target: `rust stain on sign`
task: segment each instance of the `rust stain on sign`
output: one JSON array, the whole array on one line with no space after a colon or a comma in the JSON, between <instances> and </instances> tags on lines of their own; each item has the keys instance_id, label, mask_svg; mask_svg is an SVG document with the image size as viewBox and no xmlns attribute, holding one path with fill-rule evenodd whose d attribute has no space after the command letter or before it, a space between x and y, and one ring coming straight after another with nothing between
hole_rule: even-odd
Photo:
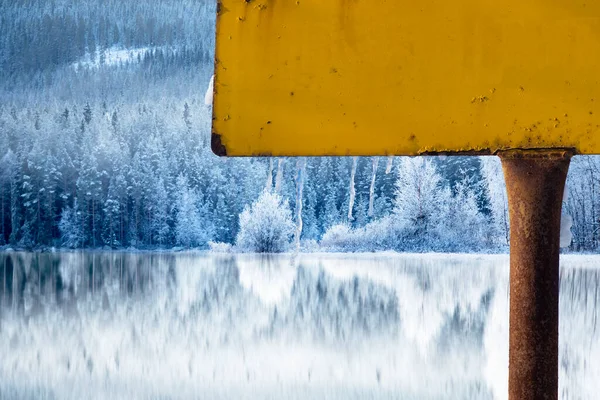
<instances>
[{"instance_id":1,"label":"rust stain on sign","mask_svg":"<svg viewBox=\"0 0 600 400\"><path fill-rule=\"evenodd\" d=\"M214 133L212 133L211 140L211 148L214 154L218 155L219 156L227 156L227 151L224 145L222 144L221 139L221 135Z\"/></svg>"},{"instance_id":2,"label":"rust stain on sign","mask_svg":"<svg viewBox=\"0 0 600 400\"><path fill-rule=\"evenodd\" d=\"M492 154L506 149L575 148L579 154L600 154L600 114L593 99L600 97L600 2L583 3L570 0L502 0L497 2L429 0L425 2L370 0L221 0L218 13L213 130L216 150L231 156L264 154L283 155L345 155Z\"/></svg>"}]
</instances>

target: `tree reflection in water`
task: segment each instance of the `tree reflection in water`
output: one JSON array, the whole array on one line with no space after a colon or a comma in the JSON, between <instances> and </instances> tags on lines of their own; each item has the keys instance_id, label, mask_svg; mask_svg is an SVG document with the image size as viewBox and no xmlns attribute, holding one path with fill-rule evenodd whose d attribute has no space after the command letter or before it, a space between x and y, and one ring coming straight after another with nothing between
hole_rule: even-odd
<instances>
[{"instance_id":1,"label":"tree reflection in water","mask_svg":"<svg viewBox=\"0 0 600 400\"><path fill-rule=\"evenodd\" d=\"M29 253L0 253L0 398L78 398L82 397L213 398L457 398L506 398L508 318L508 261L506 256L424 255L350 255L326 254L291 256L218 255L198 253L133 253L115 252ZM561 398L592 398L597 391L599 344L597 332L599 276L594 257L564 257L561 273Z\"/></svg>"}]
</instances>

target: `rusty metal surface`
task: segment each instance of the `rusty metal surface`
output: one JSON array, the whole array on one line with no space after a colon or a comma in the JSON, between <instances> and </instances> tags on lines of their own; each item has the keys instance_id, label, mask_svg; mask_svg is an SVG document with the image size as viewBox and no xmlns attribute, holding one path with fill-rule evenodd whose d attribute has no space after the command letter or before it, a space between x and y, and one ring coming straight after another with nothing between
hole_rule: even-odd
<instances>
[{"instance_id":1,"label":"rusty metal surface","mask_svg":"<svg viewBox=\"0 0 600 400\"><path fill-rule=\"evenodd\" d=\"M393 1L375 0L220 0L217 18L213 130L219 153L229 156L258 155L408 155L448 153L493 154L497 151L518 148L576 147L579 154L600 154L600 2L565 0L500 0L496 1L464 0Z\"/></svg>"},{"instance_id":2,"label":"rusty metal surface","mask_svg":"<svg viewBox=\"0 0 600 400\"><path fill-rule=\"evenodd\" d=\"M222 143L221 140L221 136L213 133L211 139L211 148L214 154L218 156L227 156L227 151L225 147Z\"/></svg>"},{"instance_id":3,"label":"rusty metal surface","mask_svg":"<svg viewBox=\"0 0 600 400\"><path fill-rule=\"evenodd\" d=\"M558 399L558 393L559 254L559 239L562 197L572 150L566 149L541 151L509 151L500 153L507 186L510 218L510 322L509 345L509 400Z\"/></svg>"}]
</instances>

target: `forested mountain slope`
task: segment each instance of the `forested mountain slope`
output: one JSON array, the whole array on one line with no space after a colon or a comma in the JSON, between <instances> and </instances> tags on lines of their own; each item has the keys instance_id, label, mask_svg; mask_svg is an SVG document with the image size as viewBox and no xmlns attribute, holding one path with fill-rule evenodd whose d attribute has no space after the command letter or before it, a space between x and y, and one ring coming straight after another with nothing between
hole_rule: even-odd
<instances>
[{"instance_id":1,"label":"forested mountain slope","mask_svg":"<svg viewBox=\"0 0 600 400\"><path fill-rule=\"evenodd\" d=\"M296 206L297 159L217 158L209 147L211 109L203 101L212 70L216 3L212 0L70 0L0 0L0 245L33 246L137 248L206 247L209 241L234 243L239 229L239 214L256 199L264 188L275 186L292 211ZM483 251L507 248L507 214L500 164L492 158L455 157L419 159L358 157L352 185L353 158L307 158L302 214L302 247L313 248L316 240L332 250ZM599 160L593 156L574 160L570 177L571 196L566 206L574 218L575 250L596 250L599 238L597 225L600 203L597 197ZM353 185L356 197L349 196Z\"/></svg>"}]
</instances>

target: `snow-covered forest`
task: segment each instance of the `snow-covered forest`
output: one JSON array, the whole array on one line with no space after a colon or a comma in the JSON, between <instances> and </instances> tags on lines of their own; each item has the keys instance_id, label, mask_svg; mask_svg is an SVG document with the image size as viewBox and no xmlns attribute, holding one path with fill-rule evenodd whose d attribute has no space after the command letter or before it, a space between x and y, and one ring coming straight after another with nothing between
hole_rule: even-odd
<instances>
[{"instance_id":1,"label":"snow-covered forest","mask_svg":"<svg viewBox=\"0 0 600 400\"><path fill-rule=\"evenodd\" d=\"M297 243L303 250L504 251L508 243L508 214L500 161L493 157L373 158L217 158L210 150L210 107L203 102L212 71L215 0L157 0L149 2L126 0L0 0L0 244L30 248L51 246L74 248L137 248L142 249L188 247L228 249L227 242L240 250L283 251ZM571 167L566 211L573 217L573 239L571 250L595 251L600 243L599 220L600 157L575 157Z\"/></svg>"}]
</instances>

